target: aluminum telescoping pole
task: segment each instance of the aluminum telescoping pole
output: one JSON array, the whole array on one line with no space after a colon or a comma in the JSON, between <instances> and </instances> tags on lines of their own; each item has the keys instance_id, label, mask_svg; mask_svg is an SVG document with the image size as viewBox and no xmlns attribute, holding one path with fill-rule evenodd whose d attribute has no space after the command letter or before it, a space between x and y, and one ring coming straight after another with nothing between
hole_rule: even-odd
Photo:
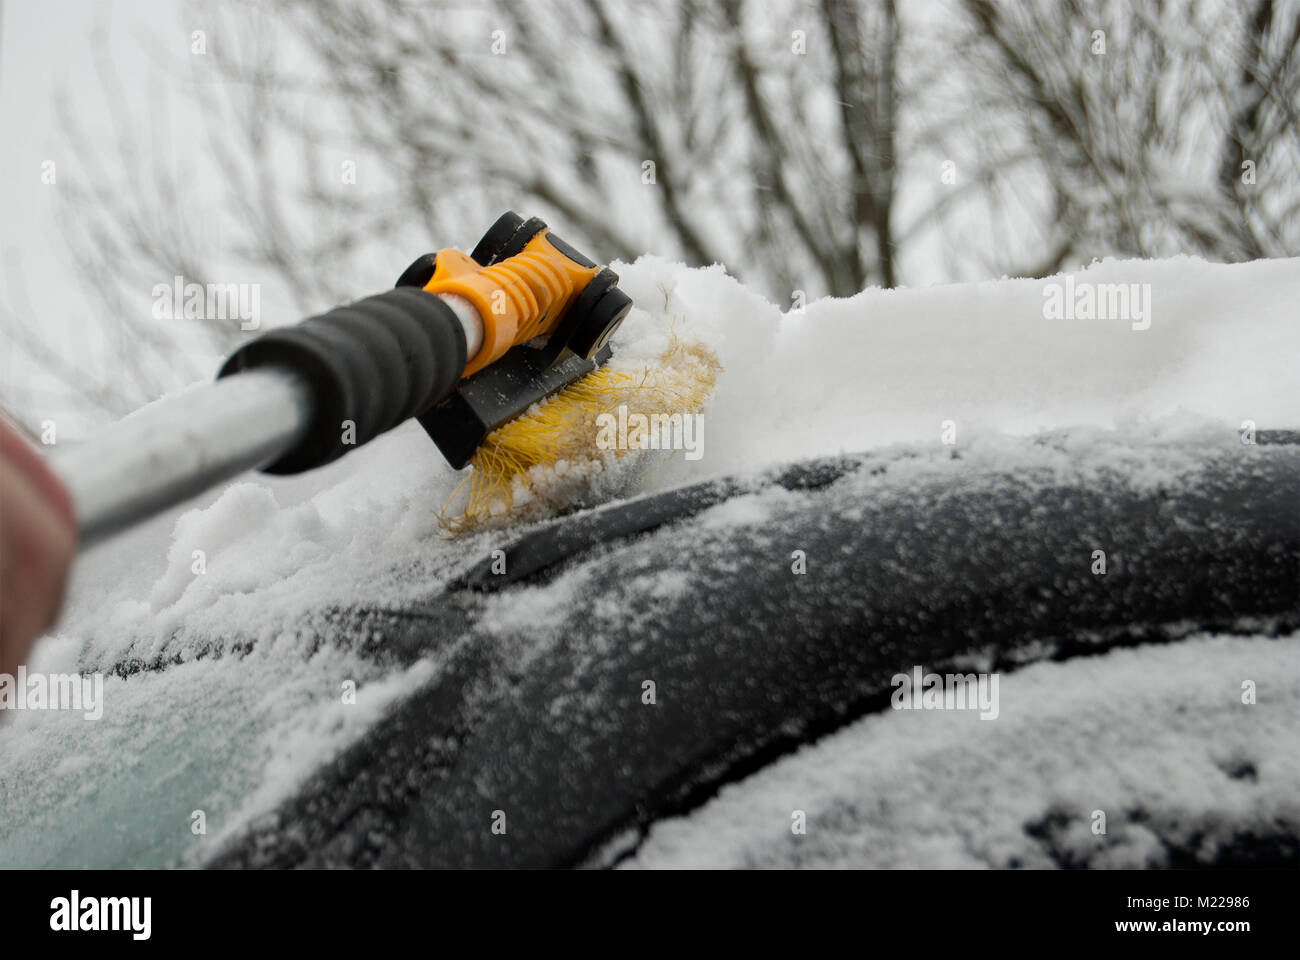
<instances>
[{"instance_id":1,"label":"aluminum telescoping pole","mask_svg":"<svg viewBox=\"0 0 1300 960\"><path fill-rule=\"evenodd\" d=\"M245 471L268 466L276 473L294 473L325 464L440 401L455 388L471 357L484 343L484 324L473 304L454 294L430 295L417 288L401 287L345 305L292 327L276 328L244 344L228 359L215 383L198 387L142 408L89 441L54 449L49 463L73 496L83 549ZM350 435L341 428L350 421Z\"/></svg>"},{"instance_id":2,"label":"aluminum telescoping pole","mask_svg":"<svg viewBox=\"0 0 1300 960\"><path fill-rule=\"evenodd\" d=\"M80 544L82 549L238 474L268 464L294 445L306 432L312 413L309 387L287 368L267 367L227 377L145 407L87 441L53 449L48 462L72 494L78 520Z\"/></svg>"}]
</instances>

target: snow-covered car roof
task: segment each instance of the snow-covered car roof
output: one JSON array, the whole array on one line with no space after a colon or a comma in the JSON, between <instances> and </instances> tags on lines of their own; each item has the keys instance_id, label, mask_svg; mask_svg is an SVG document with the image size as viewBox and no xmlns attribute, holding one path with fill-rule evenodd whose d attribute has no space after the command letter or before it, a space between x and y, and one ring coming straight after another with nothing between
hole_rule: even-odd
<instances>
[{"instance_id":1,"label":"snow-covered car roof","mask_svg":"<svg viewBox=\"0 0 1300 960\"><path fill-rule=\"evenodd\" d=\"M458 481L412 424L328 468L294 480L254 478L91 553L78 571L64 623L39 648L32 669L106 673L103 718L92 722L66 712L16 712L0 734L1 861L8 865L570 864L691 862L712 829L709 857L735 863L1087 863L1204 860L1267 827L1295 836L1295 774L1278 745L1296 733L1300 447L1242 441L1244 432L1300 422L1294 363L1296 260L1220 267L1187 260L1101 263L1070 282L1151 284L1149 323L1045 316L1045 281L1021 280L866 294L785 314L722 274L648 259L618 268L638 305L616 350L635 358L686 327L718 351L724 365L699 462L673 457L635 474L641 498L538 524L492 527L451 542L439 538L437 515ZM998 722L888 711L893 676L913 669L1008 674ZM912 793L854 765L872 757L921 782L943 782L923 761L957 764L949 792L902 812ZM1210 777L1150 775L1152 737ZM1177 709L1179 683L1153 679L1148 700L1132 670L1172 670L1196 705L1194 722ZM1096 808L1108 811L1112 842L1091 845L1077 830ZM1095 809L1053 786L1066 772L1098 785ZM957 779L998 795L985 806L960 801ZM1250 679L1269 693L1241 714L1241 683ZM790 834L793 811L809 813L819 830ZM877 839L889 824L913 833L885 846Z\"/></svg>"}]
</instances>

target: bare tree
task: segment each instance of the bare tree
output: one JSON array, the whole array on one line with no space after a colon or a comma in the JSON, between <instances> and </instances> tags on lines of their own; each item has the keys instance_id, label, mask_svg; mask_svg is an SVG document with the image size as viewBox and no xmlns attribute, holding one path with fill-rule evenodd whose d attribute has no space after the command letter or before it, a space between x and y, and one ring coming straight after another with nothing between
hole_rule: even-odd
<instances>
[{"instance_id":1,"label":"bare tree","mask_svg":"<svg viewBox=\"0 0 1300 960\"><path fill-rule=\"evenodd\" d=\"M944 116L936 138L949 143L966 137L988 161L975 166L983 203L1005 208L1010 202L1039 204L1029 218L1039 228L1027 260L995 255L987 260L990 271L1041 275L1106 254L1147 257L1193 252L1222 262L1300 253L1300 233L1292 216L1300 174L1300 128L1295 119L1300 98L1300 13L1268 0L1239 5L1183 0L1001 4L962 0L963 54L956 67L971 84L956 113ZM994 248L1026 253L1014 239Z\"/></svg>"},{"instance_id":2,"label":"bare tree","mask_svg":"<svg viewBox=\"0 0 1300 960\"><path fill-rule=\"evenodd\" d=\"M193 84L194 104L206 121L208 161L221 188L206 225L207 250L182 210L195 170L177 170L141 148L149 122L121 97L104 43L100 80L116 141L104 152L63 101L63 120L78 154L92 159L86 188L67 190L69 238L80 275L95 276L108 318L121 318L137 348L129 375L147 397L161 388L154 373L166 344L124 303L128 293L178 274L201 283L214 277L221 258L272 278L291 293L296 312L312 312L360 293L358 260L383 249L391 273L416 254L446 242L466 243L507 206L546 216L604 257L630 259L650 251L702 265L718 262L786 303L793 293L851 295L870 283L896 283L892 215L896 187L899 21L893 0L825 0L774 7L756 0L569 0L524 5L500 0L470 8L451 2L288 0L272 10L195 6L192 21L206 25L205 78ZM212 351L226 351L240 335L236 327L208 324L203 332Z\"/></svg>"},{"instance_id":3,"label":"bare tree","mask_svg":"<svg viewBox=\"0 0 1300 960\"><path fill-rule=\"evenodd\" d=\"M1186 251L1225 261L1300 253L1296 182L1300 182L1300 15L1295 4L1260 0L1239 6L1199 0L1070 0L1060 3L949 0L903 5L887 0L503 0L465 6L453 0L285 0L278 4L194 4L189 17L208 38L202 57L157 53L191 81L192 112L203 118L203 163L187 166L168 156L169 131L119 90L105 42L97 65L111 134L107 144L84 129L65 97L63 121L88 173L64 192L74 269L120 357L111 385L48 350L16 301L0 313L0 335L72 396L118 413L203 370L245 334L230 323L201 322L190 331L192 360L179 354L176 328L161 328L137 307L140 291L178 275L197 282L250 276L284 292L286 321L384 286L413 256L444 244L467 245L505 207L542 215L604 258L632 259L647 251L701 265L716 262L784 304L795 291L843 296L904 281L911 250L950 264L946 277L1047 274L1103 255L1158 256ZM962 174L939 181L939 160Z\"/></svg>"}]
</instances>

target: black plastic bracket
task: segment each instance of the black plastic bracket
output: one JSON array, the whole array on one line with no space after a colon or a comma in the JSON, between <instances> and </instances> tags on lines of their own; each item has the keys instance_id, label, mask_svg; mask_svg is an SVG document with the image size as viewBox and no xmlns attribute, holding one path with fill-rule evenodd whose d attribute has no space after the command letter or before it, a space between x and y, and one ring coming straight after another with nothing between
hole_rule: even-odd
<instances>
[{"instance_id":1,"label":"black plastic bracket","mask_svg":"<svg viewBox=\"0 0 1300 960\"><path fill-rule=\"evenodd\" d=\"M569 352L557 362L546 364L539 356L537 351L518 346L494 363L462 381L446 398L417 419L452 467L459 470L465 466L490 432L523 413L531 406L591 372L610 358L608 346L590 359Z\"/></svg>"}]
</instances>

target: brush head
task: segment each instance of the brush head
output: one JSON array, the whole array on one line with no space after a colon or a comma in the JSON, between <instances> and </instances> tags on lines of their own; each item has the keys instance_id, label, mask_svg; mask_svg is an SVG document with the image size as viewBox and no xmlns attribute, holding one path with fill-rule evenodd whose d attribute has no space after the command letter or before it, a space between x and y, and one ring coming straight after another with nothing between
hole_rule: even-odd
<instances>
[{"instance_id":1,"label":"brush head","mask_svg":"<svg viewBox=\"0 0 1300 960\"><path fill-rule=\"evenodd\" d=\"M469 458L470 472L452 496L439 519L445 532L455 535L487 526L541 518L627 494L647 472L678 454L671 450L647 448L629 431L626 444L608 443L610 423L645 418L682 418L702 412L710 400L722 367L715 352L700 341L684 339L673 333L664 352L635 359L623 355L585 375L489 433Z\"/></svg>"}]
</instances>

